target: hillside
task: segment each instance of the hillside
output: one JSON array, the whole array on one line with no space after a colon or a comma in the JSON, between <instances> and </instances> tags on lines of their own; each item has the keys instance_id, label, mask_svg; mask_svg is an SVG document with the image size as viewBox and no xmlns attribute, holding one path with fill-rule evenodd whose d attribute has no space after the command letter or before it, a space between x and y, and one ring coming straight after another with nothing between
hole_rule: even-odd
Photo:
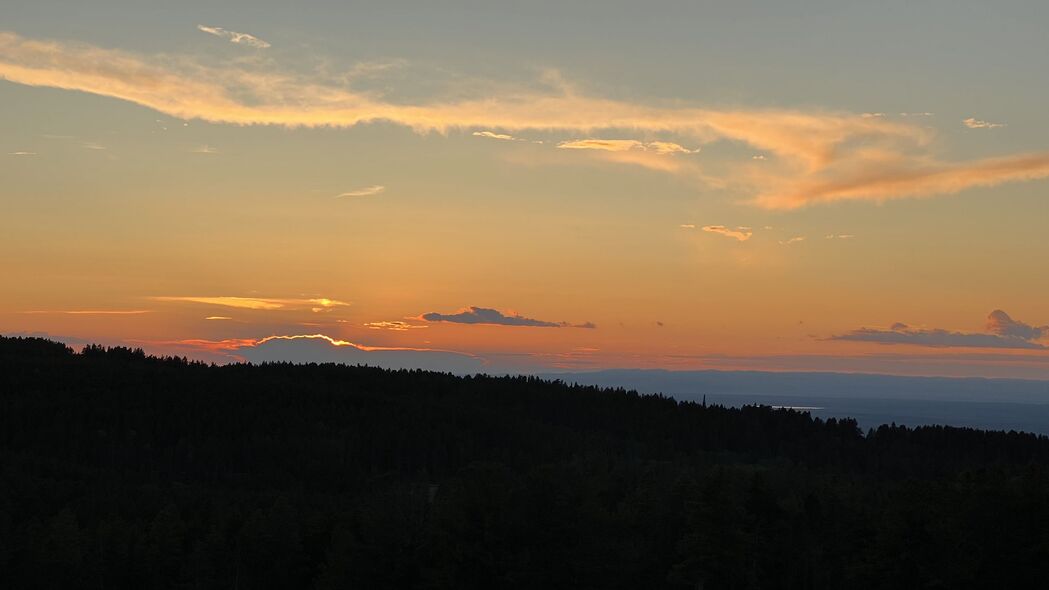
<instances>
[{"instance_id":1,"label":"hillside","mask_svg":"<svg viewBox=\"0 0 1049 590\"><path fill-rule=\"evenodd\" d=\"M1038 587L1049 572L1049 437L940 427L882 427L862 433L851 420L819 420L795 411L756 407L734 409L523 377L457 377L446 374L343 366L278 364L211 366L119 348L88 347L78 354L58 342L0 337L0 586L11 588L931 588Z\"/></svg>"}]
</instances>

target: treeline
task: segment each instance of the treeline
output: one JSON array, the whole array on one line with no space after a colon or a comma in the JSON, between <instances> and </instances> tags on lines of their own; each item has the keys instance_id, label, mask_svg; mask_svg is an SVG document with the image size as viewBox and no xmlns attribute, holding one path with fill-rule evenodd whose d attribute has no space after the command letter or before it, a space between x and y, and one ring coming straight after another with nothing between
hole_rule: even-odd
<instances>
[{"instance_id":1,"label":"treeline","mask_svg":"<svg viewBox=\"0 0 1049 590\"><path fill-rule=\"evenodd\" d=\"M325 365L278 364L214 366L122 348L87 347L80 353L45 339L0 338L0 588L937 588L1042 587L1049 569L1049 438L1026 434L937 427L910 428L887 426L862 434L853 420L815 420L805 413L761 407L733 409L523 377L459 377L439 373Z\"/></svg>"}]
</instances>

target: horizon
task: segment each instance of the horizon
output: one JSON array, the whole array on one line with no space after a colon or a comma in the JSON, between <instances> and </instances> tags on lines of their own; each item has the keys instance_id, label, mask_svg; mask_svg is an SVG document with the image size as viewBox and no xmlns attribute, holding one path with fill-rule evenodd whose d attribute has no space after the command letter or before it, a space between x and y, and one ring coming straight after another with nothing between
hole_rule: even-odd
<instances>
[{"instance_id":1,"label":"horizon","mask_svg":"<svg viewBox=\"0 0 1049 590\"><path fill-rule=\"evenodd\" d=\"M1040 72L1049 7L1022 2L859 6L762 2L716 5L601 3L440 3L403 10L380 3L315 3L310 11L272 2L178 3L157 19L153 7L113 0L84 5L13 0L0 7L0 204L0 252L6 287L0 291L0 334L129 347L215 363L285 359L531 374L637 370L809 373L1049 381L1049 277L1036 262L1048 256L1049 118L1042 104L1049 82Z\"/></svg>"},{"instance_id":2,"label":"horizon","mask_svg":"<svg viewBox=\"0 0 1049 590\"><path fill-rule=\"evenodd\" d=\"M527 374L462 367L449 371L446 361L431 365L390 357L366 364L294 350L302 358L288 358L287 350L266 350L250 360L221 364L197 362L207 369L285 367L322 370L326 367L367 369L397 374L418 374L425 372L460 379L536 379L549 384L590 387L605 391L673 399L678 402L733 408L753 407L788 408L822 421L853 420L862 434L886 426L971 428L991 432L1022 432L1049 437L1049 381L950 377L914 377L880 374L698 370L622 369ZM125 369L137 361L176 362L175 367L185 366L186 357L145 356L145 350L86 345L79 352L67 344L33 337L0 338L0 349L15 353L8 358L28 361L33 355L18 355L20 342L27 345L24 350L47 353L39 358L53 362L53 348L37 346L41 342L57 345L82 361L75 365L90 365L111 356Z\"/></svg>"},{"instance_id":3,"label":"horizon","mask_svg":"<svg viewBox=\"0 0 1049 590\"><path fill-rule=\"evenodd\" d=\"M279 353L272 357L260 356L254 360L246 358L228 358L211 361L184 355L175 355L153 352L143 347L125 343L106 344L79 340L74 344L40 333L0 334L2 338L40 339L63 345L71 350L73 354L82 354L85 348L95 346L105 349L122 348L134 351L141 350L143 354L156 359L173 358L219 366L230 364L246 364L287 363L300 365L315 364L331 364L391 370L417 369L463 376L477 375L497 377L504 376L534 376L545 380L575 376L625 374L669 374L676 375L699 374L711 374L731 376L744 375L773 376L777 375L827 377L847 377L886 379L917 382L945 381L950 382L1012 382L1038 384L1049 384L1049 379L1013 377L960 376L944 375L912 375L889 373L825 370L782 370L702 368L697 369L624 367L602 368L588 368L576 370L534 370L529 372L501 371L485 371L483 365L478 372L450 370L442 368L428 368L414 364L400 364L356 362L351 359L338 359L328 360L306 352L295 351L299 358ZM289 337L270 336L269 339L281 339Z\"/></svg>"}]
</instances>

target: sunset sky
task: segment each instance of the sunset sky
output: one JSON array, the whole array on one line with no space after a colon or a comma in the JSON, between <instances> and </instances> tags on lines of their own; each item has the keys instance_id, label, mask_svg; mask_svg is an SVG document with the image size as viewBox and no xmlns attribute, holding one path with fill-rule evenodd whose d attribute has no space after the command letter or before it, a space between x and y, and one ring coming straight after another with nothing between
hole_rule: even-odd
<instances>
[{"instance_id":1,"label":"sunset sky","mask_svg":"<svg viewBox=\"0 0 1049 590\"><path fill-rule=\"evenodd\" d=\"M808 370L1049 379L1049 149L1048 2L925 2L593 2L175 2L3 0L0 11L0 334L46 334L73 344L98 341L218 362L291 358L495 372L614 368Z\"/></svg>"}]
</instances>

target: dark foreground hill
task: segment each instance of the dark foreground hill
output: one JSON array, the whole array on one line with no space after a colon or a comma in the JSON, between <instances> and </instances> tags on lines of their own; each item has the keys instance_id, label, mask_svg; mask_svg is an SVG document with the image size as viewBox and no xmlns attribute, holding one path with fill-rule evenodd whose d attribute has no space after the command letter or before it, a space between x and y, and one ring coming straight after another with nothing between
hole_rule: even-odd
<instances>
[{"instance_id":1,"label":"dark foreground hill","mask_svg":"<svg viewBox=\"0 0 1049 590\"><path fill-rule=\"evenodd\" d=\"M928 588L1043 588L1049 568L1049 439L1032 435L936 427L913 429L887 426L861 434L853 421L820 421L798 412L760 407L731 409L521 377L475 377L330 365L214 366L148 357L137 351L91 347L78 354L44 339L0 339L0 587L9 588Z\"/></svg>"}]
</instances>

